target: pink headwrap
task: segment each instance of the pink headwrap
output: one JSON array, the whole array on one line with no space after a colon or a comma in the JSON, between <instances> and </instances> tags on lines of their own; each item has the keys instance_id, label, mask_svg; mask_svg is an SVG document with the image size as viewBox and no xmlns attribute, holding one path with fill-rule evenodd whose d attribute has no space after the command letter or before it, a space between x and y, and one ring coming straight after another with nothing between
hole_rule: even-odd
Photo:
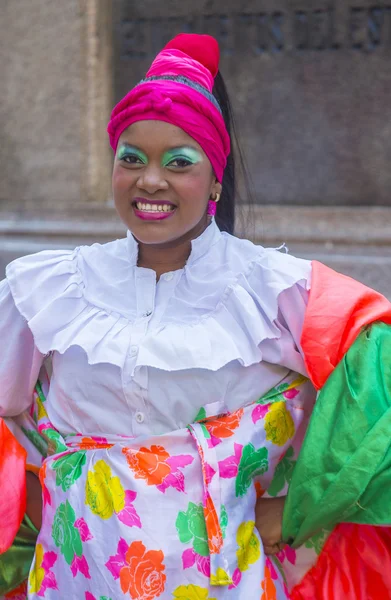
<instances>
[{"instance_id":1,"label":"pink headwrap","mask_svg":"<svg viewBox=\"0 0 391 600\"><path fill-rule=\"evenodd\" d=\"M219 105L212 94L214 79L218 71L219 53L217 41L209 35L181 34L175 38L157 55L144 79L123 98L113 109L108 127L111 147L116 151L119 138L123 131L133 123L143 120L158 120L167 122L179 127L189 135L201 146L211 163L217 179L221 184L228 156L230 152L230 140Z\"/></svg>"}]
</instances>

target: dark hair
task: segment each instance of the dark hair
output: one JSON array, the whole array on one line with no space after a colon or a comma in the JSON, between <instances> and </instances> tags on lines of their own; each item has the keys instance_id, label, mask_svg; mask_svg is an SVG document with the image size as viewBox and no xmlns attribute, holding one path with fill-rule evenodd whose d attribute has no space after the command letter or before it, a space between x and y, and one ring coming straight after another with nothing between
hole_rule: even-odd
<instances>
[{"instance_id":1,"label":"dark hair","mask_svg":"<svg viewBox=\"0 0 391 600\"><path fill-rule=\"evenodd\" d=\"M231 139L231 151L228 157L226 166L223 177L221 198L217 205L216 222L220 230L233 234L234 233L236 210L239 203L242 203L239 193L237 182L239 174L246 194L246 203L252 205L253 203L253 197L250 179L236 131L236 127L232 107L223 77L219 71L215 79L213 93L221 108L226 127Z\"/></svg>"}]
</instances>

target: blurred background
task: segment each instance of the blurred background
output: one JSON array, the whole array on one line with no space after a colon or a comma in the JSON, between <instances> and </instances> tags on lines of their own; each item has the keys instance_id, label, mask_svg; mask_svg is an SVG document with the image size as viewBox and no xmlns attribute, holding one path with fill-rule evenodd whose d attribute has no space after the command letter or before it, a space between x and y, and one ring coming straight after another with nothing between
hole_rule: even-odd
<instances>
[{"instance_id":1,"label":"blurred background","mask_svg":"<svg viewBox=\"0 0 391 600\"><path fill-rule=\"evenodd\" d=\"M64 248L122 237L126 231L114 212L110 187L112 156L105 130L112 106L144 75L152 59L167 41L179 32L211 33L219 40L221 51L221 71L226 80L235 111L238 132L252 179L255 201L250 218L238 219L237 233L265 246L287 245L292 254L321 261L372 286L391 298L391 66L391 1L372 0L178 0L0 0L0 277L7 263L17 256L47 248Z\"/></svg>"}]
</instances>

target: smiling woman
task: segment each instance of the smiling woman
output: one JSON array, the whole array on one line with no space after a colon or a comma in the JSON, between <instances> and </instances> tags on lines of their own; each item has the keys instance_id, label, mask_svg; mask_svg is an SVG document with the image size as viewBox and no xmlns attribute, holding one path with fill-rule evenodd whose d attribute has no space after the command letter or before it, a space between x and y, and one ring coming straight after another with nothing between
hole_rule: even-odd
<instances>
[{"instance_id":1,"label":"smiling woman","mask_svg":"<svg viewBox=\"0 0 391 600\"><path fill-rule=\"evenodd\" d=\"M347 596L344 528L331 529L349 515L359 523L389 524L391 461L387 455L391 373L389 360L391 305L379 294L314 262L306 261L233 237L235 176L229 104L219 70L219 49L213 37L186 34L175 37L156 57L144 79L115 106L107 129L115 155L112 182L116 210L128 229L127 238L67 251L48 251L19 259L8 265L6 278L0 285L0 340L6 340L0 359L0 447L0 590L8 598L97 600L124 598L135 600L314 600L368 600L368 572L389 591L391 574L376 558L391 556L386 535L355 533L378 550L371 562L368 551L353 559L352 595ZM49 356L53 370L49 379L44 367ZM378 500L361 512L375 490ZM348 492L338 480L352 482Z\"/></svg>"}]
</instances>

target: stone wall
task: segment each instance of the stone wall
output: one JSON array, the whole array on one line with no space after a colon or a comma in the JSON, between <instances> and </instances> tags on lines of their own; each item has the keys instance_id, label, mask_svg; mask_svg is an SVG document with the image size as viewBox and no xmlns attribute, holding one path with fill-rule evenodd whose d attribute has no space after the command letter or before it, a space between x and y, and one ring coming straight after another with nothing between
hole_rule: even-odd
<instances>
[{"instance_id":1,"label":"stone wall","mask_svg":"<svg viewBox=\"0 0 391 600\"><path fill-rule=\"evenodd\" d=\"M46 211L62 211L71 216L73 207L88 200L104 202L109 198L110 182L110 155L106 139L105 126L111 103L111 85L109 64L111 55L111 43L107 32L111 32L109 3L92 0L2 0L0 24L0 182L0 212L22 213Z\"/></svg>"},{"instance_id":2,"label":"stone wall","mask_svg":"<svg viewBox=\"0 0 391 600\"><path fill-rule=\"evenodd\" d=\"M252 0L242 4L235 0L212 0L208 2L181 0L132 2L119 0L114 3L115 50L114 89L118 100L141 78L157 51L179 31L210 33L218 39L221 51L221 70L230 91L240 134L254 184L257 202L261 204L351 206L381 205L391 207L391 171L387 165L391 153L391 3L372 0Z\"/></svg>"},{"instance_id":3,"label":"stone wall","mask_svg":"<svg viewBox=\"0 0 391 600\"><path fill-rule=\"evenodd\" d=\"M78 0L68 0L64 2L52 2L45 0L2 0L0 26L1 83L0 90L0 197L1 209L17 210L28 205L45 204L74 204L80 200L81 184L81 124L82 64L81 41L83 22Z\"/></svg>"},{"instance_id":4,"label":"stone wall","mask_svg":"<svg viewBox=\"0 0 391 600\"><path fill-rule=\"evenodd\" d=\"M214 33L221 43L223 69L227 77L255 185L257 205L246 229L239 219L237 232L269 247L286 243L292 253L309 258L316 258L375 287L391 298L391 217L389 156L391 149L391 69L391 2L300 0L251 0L240 7L232 0L205 0L200 2L144 0L143 4L130 0L3 0L0 23L0 264L0 276L11 258L46 248L71 247L84 242L105 241L124 235L124 228L116 217L110 197L111 152L106 135L106 124L114 101L141 77L152 56L168 38L183 29Z\"/></svg>"}]
</instances>

